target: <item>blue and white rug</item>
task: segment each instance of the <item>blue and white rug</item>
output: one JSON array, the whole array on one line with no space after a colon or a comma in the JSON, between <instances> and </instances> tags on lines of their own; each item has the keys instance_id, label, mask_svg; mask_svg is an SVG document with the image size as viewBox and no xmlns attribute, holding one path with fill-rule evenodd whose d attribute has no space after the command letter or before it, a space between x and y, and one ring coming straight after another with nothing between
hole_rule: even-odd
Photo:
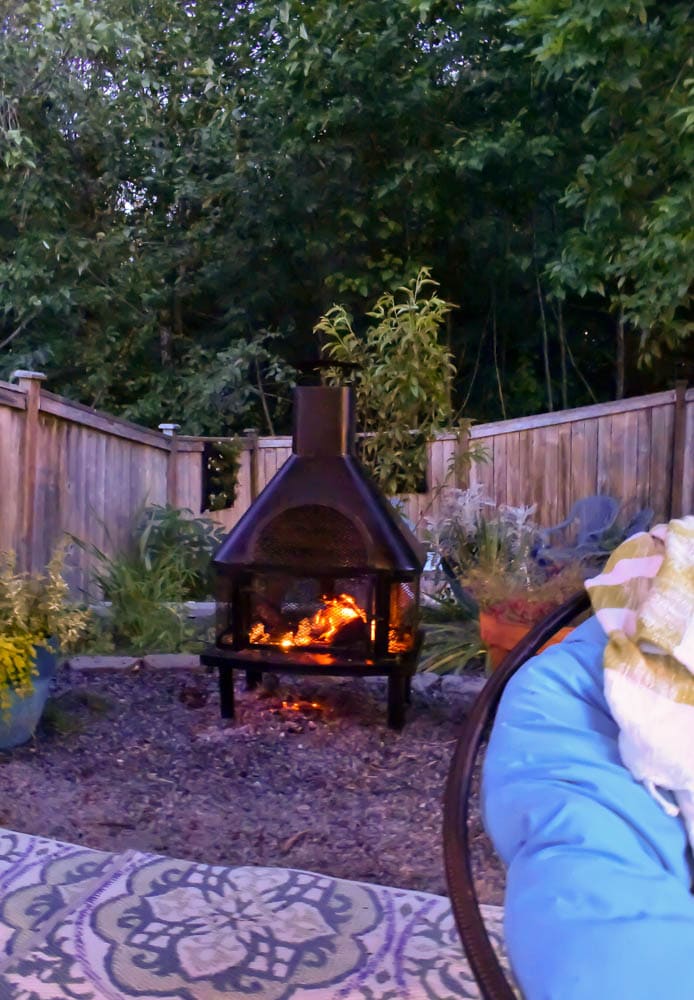
<instances>
[{"instance_id":1,"label":"blue and white rug","mask_svg":"<svg viewBox=\"0 0 694 1000\"><path fill-rule=\"evenodd\" d=\"M246 867L229 869L134 852L108 854L0 829L0 999L5 1000L239 1000L469 1000L480 996L462 951L447 898L434 895L347 881L296 870ZM491 934L502 952L501 909L483 908Z\"/></svg>"}]
</instances>

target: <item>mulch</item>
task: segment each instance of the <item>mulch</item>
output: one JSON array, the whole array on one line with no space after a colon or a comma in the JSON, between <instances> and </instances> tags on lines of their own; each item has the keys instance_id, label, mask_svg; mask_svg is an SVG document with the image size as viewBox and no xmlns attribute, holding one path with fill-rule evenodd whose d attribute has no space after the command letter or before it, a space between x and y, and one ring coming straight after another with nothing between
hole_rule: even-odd
<instances>
[{"instance_id":1,"label":"mulch","mask_svg":"<svg viewBox=\"0 0 694 1000\"><path fill-rule=\"evenodd\" d=\"M442 852L442 795L459 727L474 694L448 679L428 679L427 687L415 689L405 728L399 733L386 728L385 684L382 680L282 678L279 686L246 693L239 678L235 721L221 721L216 678L205 673L144 669L113 672L78 672L62 666L42 726L31 744L0 754L0 826L108 851L135 849L226 866L265 865L305 869L350 879L446 894ZM472 825L473 852L482 902L501 904L504 884L502 870L475 816Z\"/></svg>"}]
</instances>

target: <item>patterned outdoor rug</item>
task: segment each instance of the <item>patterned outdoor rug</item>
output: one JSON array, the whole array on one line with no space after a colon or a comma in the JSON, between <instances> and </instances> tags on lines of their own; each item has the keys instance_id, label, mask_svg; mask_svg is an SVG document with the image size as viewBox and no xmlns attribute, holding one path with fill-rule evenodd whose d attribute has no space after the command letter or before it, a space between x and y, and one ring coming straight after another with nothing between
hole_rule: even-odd
<instances>
[{"instance_id":1,"label":"patterned outdoor rug","mask_svg":"<svg viewBox=\"0 0 694 1000\"><path fill-rule=\"evenodd\" d=\"M0 999L5 1000L161 1000L228 1000L235 997L268 1000L454 1000L480 997L464 958L447 899L429 894L357 883L290 869L215 867L131 851L117 856L0 829ZM501 946L501 909L487 906L484 913L497 943Z\"/></svg>"}]
</instances>

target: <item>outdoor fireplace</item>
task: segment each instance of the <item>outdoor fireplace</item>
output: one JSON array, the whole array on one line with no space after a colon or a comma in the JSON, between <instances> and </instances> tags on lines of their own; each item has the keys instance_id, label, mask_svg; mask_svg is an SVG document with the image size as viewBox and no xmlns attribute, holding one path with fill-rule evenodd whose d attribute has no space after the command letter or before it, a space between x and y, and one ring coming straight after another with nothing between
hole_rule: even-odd
<instances>
[{"instance_id":1,"label":"outdoor fireplace","mask_svg":"<svg viewBox=\"0 0 694 1000\"><path fill-rule=\"evenodd\" d=\"M245 669L248 688L255 688L265 672L342 676L382 675L388 678L388 724L396 729L404 725L405 706L421 640L419 628L419 582L423 561L422 547L364 471L354 453L353 393L348 387L300 386L295 390L293 453L223 542L214 559L217 588L217 642L203 653L202 663L219 668L222 717L231 718L234 713L233 670Z\"/></svg>"}]
</instances>

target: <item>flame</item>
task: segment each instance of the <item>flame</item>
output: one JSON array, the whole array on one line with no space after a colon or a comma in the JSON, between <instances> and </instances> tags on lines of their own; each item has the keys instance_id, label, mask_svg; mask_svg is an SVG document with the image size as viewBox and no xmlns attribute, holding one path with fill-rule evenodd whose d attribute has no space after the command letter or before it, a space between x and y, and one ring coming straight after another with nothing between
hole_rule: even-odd
<instances>
[{"instance_id":1,"label":"flame","mask_svg":"<svg viewBox=\"0 0 694 1000\"><path fill-rule=\"evenodd\" d=\"M401 633L394 628L389 628L388 653L402 653L406 652L412 648L412 636L407 633Z\"/></svg>"},{"instance_id":2,"label":"flame","mask_svg":"<svg viewBox=\"0 0 694 1000\"><path fill-rule=\"evenodd\" d=\"M294 632L289 631L279 636L270 635L261 622L255 622L248 633L250 643L277 645L284 649L319 644L330 644L339 630L351 621L361 620L366 624L367 618L365 611L361 609L352 595L344 593L335 598L322 597L322 606L312 617L302 619ZM375 620L371 624L371 635L375 633Z\"/></svg>"},{"instance_id":3,"label":"flame","mask_svg":"<svg viewBox=\"0 0 694 1000\"><path fill-rule=\"evenodd\" d=\"M375 618L369 619L354 597L349 594L343 593L334 598L322 597L322 606L311 618L306 617L300 620L295 630L272 635L266 629L262 622L256 622L249 631L250 643L278 646L285 651L299 647L331 644L340 629L351 622L360 620L368 626L370 638L373 643L376 637L377 623ZM414 638L411 632L391 626L388 636L388 653L394 654L404 653L412 649Z\"/></svg>"},{"instance_id":4,"label":"flame","mask_svg":"<svg viewBox=\"0 0 694 1000\"><path fill-rule=\"evenodd\" d=\"M262 623L258 622L251 627L249 634L249 641L252 643L265 643L270 641L270 637L266 631Z\"/></svg>"},{"instance_id":5,"label":"flame","mask_svg":"<svg viewBox=\"0 0 694 1000\"><path fill-rule=\"evenodd\" d=\"M355 598L348 594L342 594L337 598L324 600L324 607L315 614L312 620L317 628L322 630L317 641L322 642L330 642L341 627L351 621L359 619L366 623L366 614L357 604Z\"/></svg>"}]
</instances>

